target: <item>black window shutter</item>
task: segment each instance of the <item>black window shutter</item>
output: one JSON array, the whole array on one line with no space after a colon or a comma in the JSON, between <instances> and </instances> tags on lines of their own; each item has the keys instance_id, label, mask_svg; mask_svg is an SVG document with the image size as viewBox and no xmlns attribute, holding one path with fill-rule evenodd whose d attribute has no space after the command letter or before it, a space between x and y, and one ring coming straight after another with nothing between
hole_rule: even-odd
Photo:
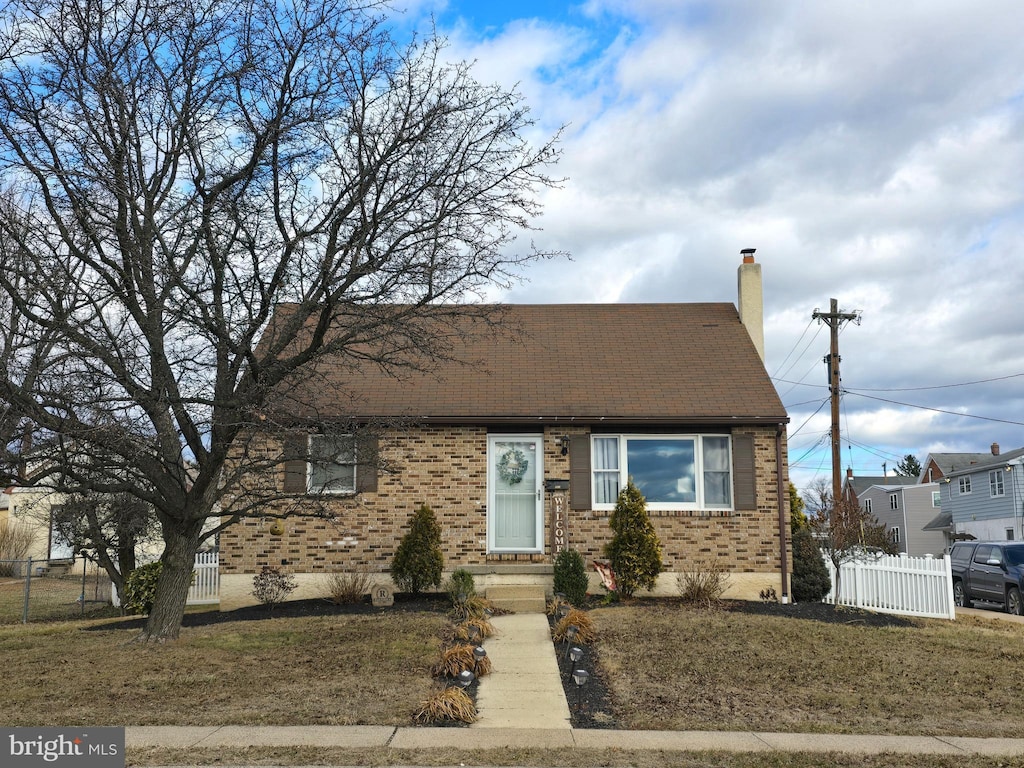
<instances>
[{"instance_id":1,"label":"black window shutter","mask_svg":"<svg viewBox=\"0 0 1024 768\"><path fill-rule=\"evenodd\" d=\"M757 506L756 491L756 477L754 455L754 438L749 435L734 435L732 437L734 487L735 493L735 509L740 510L755 510Z\"/></svg>"},{"instance_id":2,"label":"black window shutter","mask_svg":"<svg viewBox=\"0 0 1024 768\"><path fill-rule=\"evenodd\" d=\"M590 439L589 435L578 435L570 438L570 508L574 510L588 510L592 509L591 490L591 470Z\"/></svg>"},{"instance_id":3,"label":"black window shutter","mask_svg":"<svg viewBox=\"0 0 1024 768\"><path fill-rule=\"evenodd\" d=\"M379 442L377 436L367 436L359 439L357 446L356 489L356 493L376 492L378 487L378 464Z\"/></svg>"},{"instance_id":4,"label":"black window shutter","mask_svg":"<svg viewBox=\"0 0 1024 768\"><path fill-rule=\"evenodd\" d=\"M284 455L286 459L284 463L284 493L302 493L306 491L307 465L305 460L297 457L304 456L307 450L308 436L291 435L284 439Z\"/></svg>"}]
</instances>

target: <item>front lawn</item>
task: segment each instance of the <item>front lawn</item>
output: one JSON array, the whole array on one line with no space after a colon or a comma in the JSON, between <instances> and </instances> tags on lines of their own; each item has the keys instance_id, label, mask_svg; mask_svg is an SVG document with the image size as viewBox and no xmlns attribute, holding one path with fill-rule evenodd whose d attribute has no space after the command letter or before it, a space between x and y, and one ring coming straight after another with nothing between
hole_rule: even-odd
<instances>
[{"instance_id":1,"label":"front lawn","mask_svg":"<svg viewBox=\"0 0 1024 768\"><path fill-rule=\"evenodd\" d=\"M163 645L137 645L132 642L142 622L118 620L0 626L0 655L4 666L3 721L7 726L276 724L366 724L409 725L412 712L430 693L433 682L428 668L436 659L440 634L445 622L443 612L428 605L425 609L328 615L283 615L267 619L264 608L255 620L251 610L243 620L216 621L183 628L180 641Z\"/></svg>"},{"instance_id":2,"label":"front lawn","mask_svg":"<svg viewBox=\"0 0 1024 768\"><path fill-rule=\"evenodd\" d=\"M868 626L872 615L840 610L835 619L825 621L787 616L782 605L776 615L760 615L739 610L704 610L687 608L671 601L634 603L591 610L599 635L598 646L602 675L611 690L611 710L620 728L679 730L733 730L1019 737L1024 730L1021 688L1024 677L1024 627L1013 623L979 619L900 621L904 626Z\"/></svg>"},{"instance_id":3,"label":"front lawn","mask_svg":"<svg viewBox=\"0 0 1024 768\"><path fill-rule=\"evenodd\" d=\"M1019 691L1024 674L1024 627L1012 623L971 618L955 621L901 621L899 626L871 626L871 615L847 610L826 621L775 612L760 615L737 603L729 610L697 610L670 600L638 600L633 603L591 609L599 637L585 659L598 658L598 676L610 692L607 723L622 728L867 733L1018 737L1024 727ZM8 725L411 724L411 714L435 686L430 673L446 623L444 601L424 602L382 610L341 610L319 604L304 612L282 605L273 619L262 608L237 617L215 613L188 617L180 641L161 646L139 646L131 642L142 622L115 620L0 626L0 657L4 662L3 721Z\"/></svg>"}]
</instances>

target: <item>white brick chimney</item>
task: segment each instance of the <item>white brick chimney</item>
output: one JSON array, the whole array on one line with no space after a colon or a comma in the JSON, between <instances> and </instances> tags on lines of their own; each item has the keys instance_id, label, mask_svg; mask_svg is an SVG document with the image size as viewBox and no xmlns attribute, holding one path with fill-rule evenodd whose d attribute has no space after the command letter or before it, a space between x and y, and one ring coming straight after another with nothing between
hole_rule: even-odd
<instances>
[{"instance_id":1,"label":"white brick chimney","mask_svg":"<svg viewBox=\"0 0 1024 768\"><path fill-rule=\"evenodd\" d=\"M763 363L765 359L763 323L763 297L761 265L754 261L755 248L742 249L742 262L738 270L738 309L739 315Z\"/></svg>"}]
</instances>

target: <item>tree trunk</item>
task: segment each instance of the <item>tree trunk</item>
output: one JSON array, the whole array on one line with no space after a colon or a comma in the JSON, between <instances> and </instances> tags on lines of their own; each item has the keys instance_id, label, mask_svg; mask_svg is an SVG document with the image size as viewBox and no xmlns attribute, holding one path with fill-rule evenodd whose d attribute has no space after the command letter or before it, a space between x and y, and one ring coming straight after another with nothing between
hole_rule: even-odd
<instances>
[{"instance_id":1,"label":"tree trunk","mask_svg":"<svg viewBox=\"0 0 1024 768\"><path fill-rule=\"evenodd\" d=\"M143 643L172 641L178 638L193 574L195 557L199 545L204 521L200 520L184 524L172 522L163 522L163 534L165 549L161 559L163 566L157 585L154 603L145 627L136 640Z\"/></svg>"}]
</instances>

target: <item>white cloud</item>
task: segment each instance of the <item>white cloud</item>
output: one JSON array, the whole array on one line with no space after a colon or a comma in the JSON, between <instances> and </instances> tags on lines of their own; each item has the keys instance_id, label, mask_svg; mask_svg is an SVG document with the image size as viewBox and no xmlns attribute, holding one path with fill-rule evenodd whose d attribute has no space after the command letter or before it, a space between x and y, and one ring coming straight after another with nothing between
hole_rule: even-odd
<instances>
[{"instance_id":1,"label":"white cloud","mask_svg":"<svg viewBox=\"0 0 1024 768\"><path fill-rule=\"evenodd\" d=\"M1017 2L773 2L679 2L675 0L589 0L573 15L510 22L483 35L463 26L452 30L455 53L478 60L477 76L510 85L518 81L544 132L568 123L559 172L569 178L563 189L549 193L537 246L572 251L575 260L542 262L526 272L530 282L493 296L514 301L733 301L740 247L757 247L764 274L768 369L817 386L778 385L791 409L794 431L826 396L821 358L827 350L827 335L803 334L814 309L837 297L842 307L863 309L864 325L845 329L841 339L845 385L899 390L878 396L922 406L1024 423L1020 379L946 389L913 389L1024 373L1024 301L1024 187L1019 180L1024 161L1024 46ZM994 439L1006 448L1024 446L1022 427L847 396L842 430L855 446L842 452L858 472L940 445L964 451L986 450ZM791 458L828 428L827 407L795 438ZM817 469L820 449L807 459Z\"/></svg>"}]
</instances>

